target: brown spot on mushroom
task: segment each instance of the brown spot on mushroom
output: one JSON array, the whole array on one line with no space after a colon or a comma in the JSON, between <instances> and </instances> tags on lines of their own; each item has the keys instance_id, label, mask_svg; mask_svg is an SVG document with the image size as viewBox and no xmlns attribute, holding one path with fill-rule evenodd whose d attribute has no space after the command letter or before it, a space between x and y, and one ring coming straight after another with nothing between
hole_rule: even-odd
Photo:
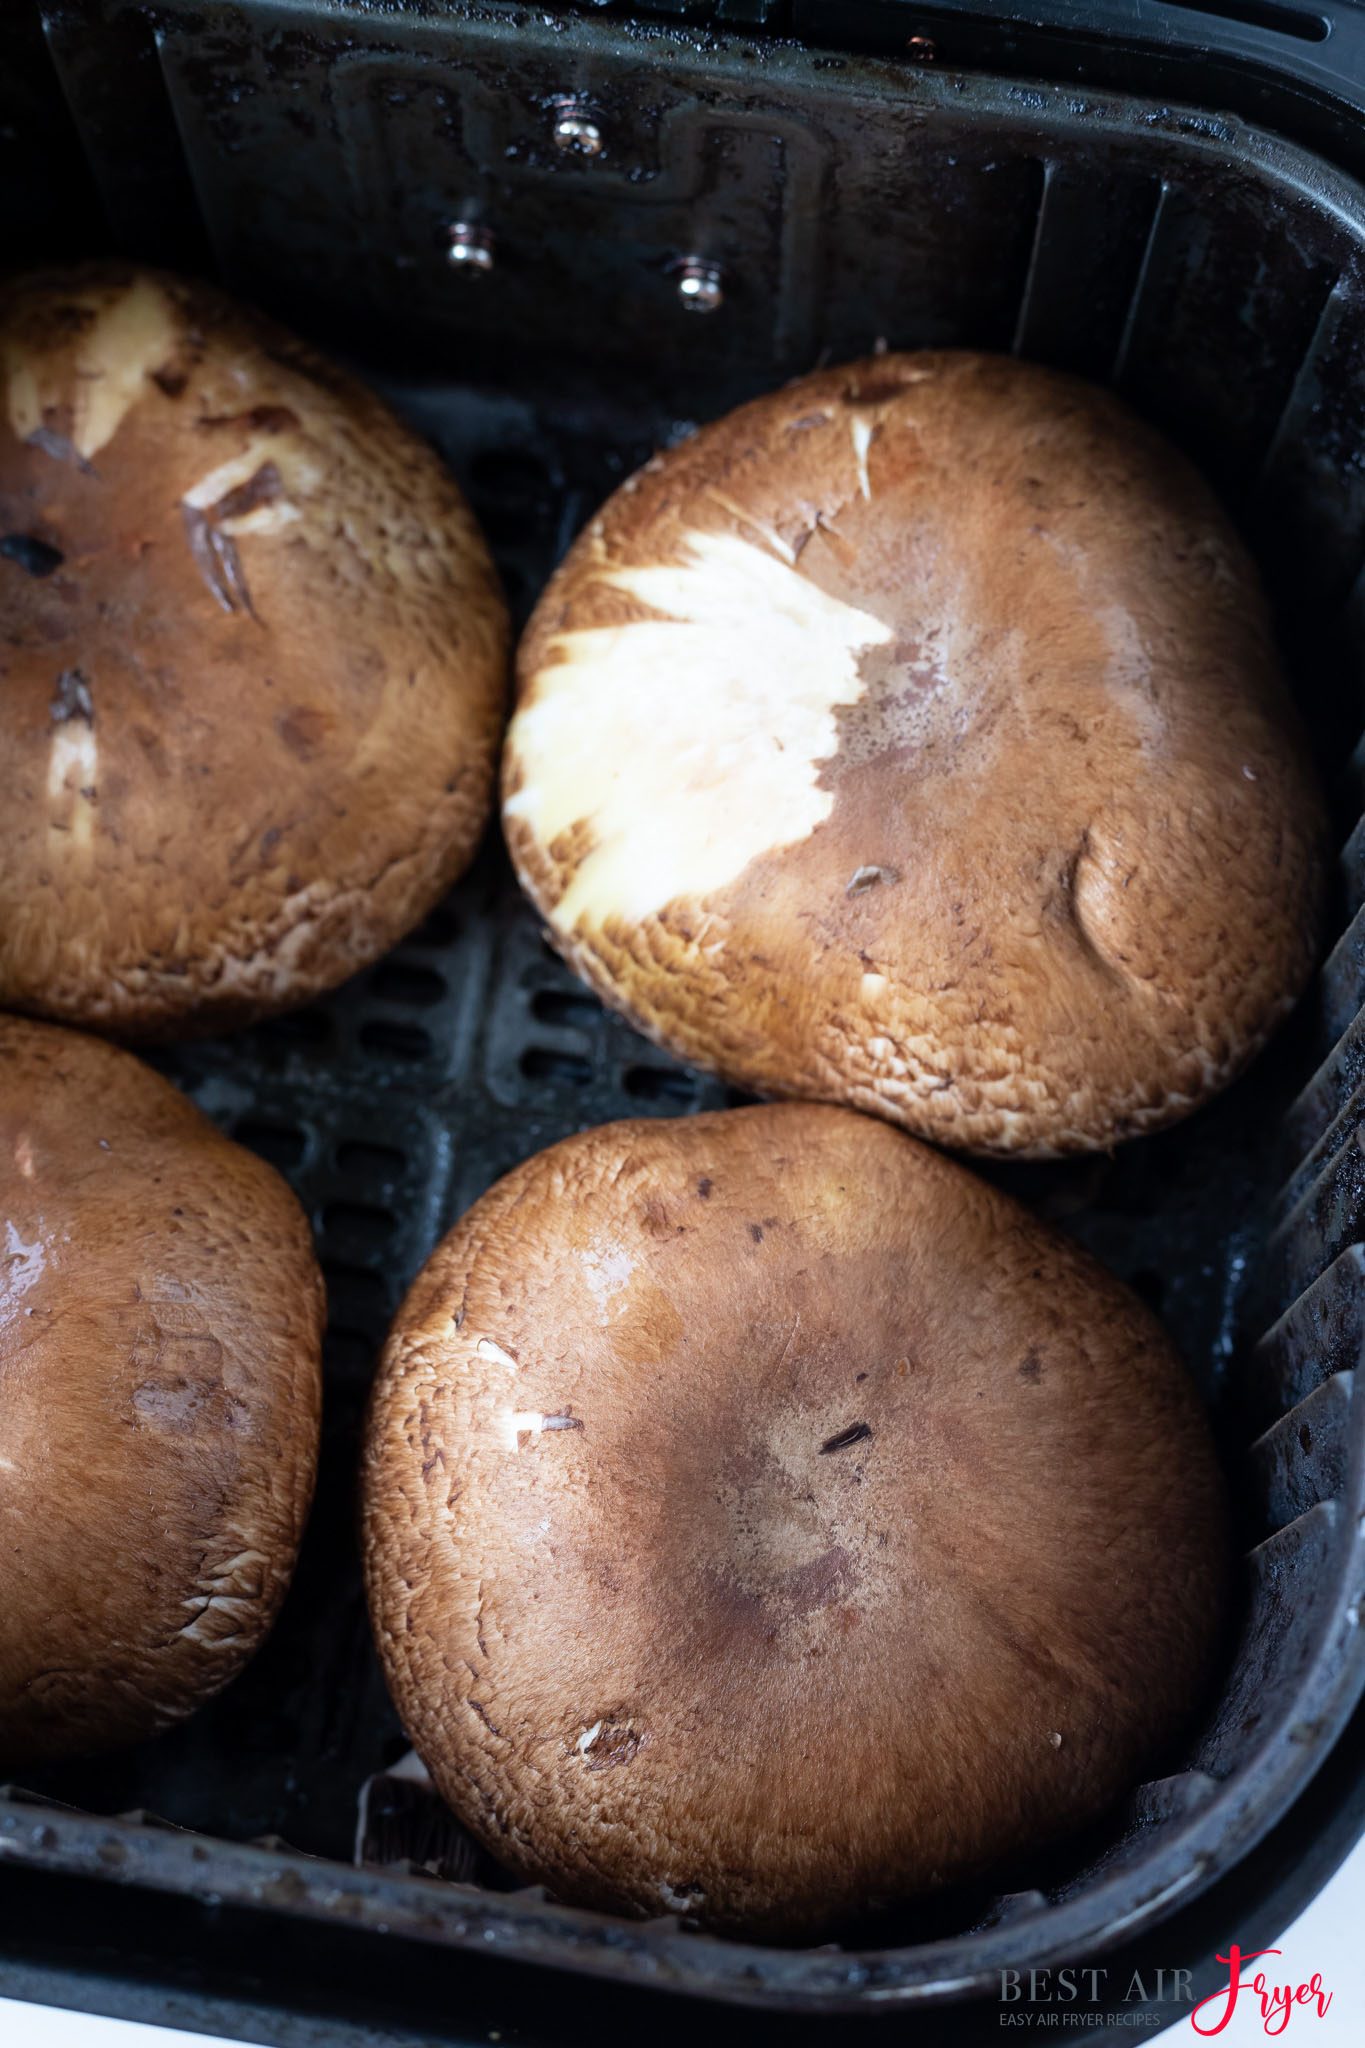
<instances>
[{"instance_id":1,"label":"brown spot on mushroom","mask_svg":"<svg viewBox=\"0 0 1365 2048\"><path fill-rule=\"evenodd\" d=\"M585 1731L574 1747L589 1771L601 1771L630 1764L648 1740L648 1733L605 1717Z\"/></svg>"},{"instance_id":2,"label":"brown spot on mushroom","mask_svg":"<svg viewBox=\"0 0 1365 2048\"><path fill-rule=\"evenodd\" d=\"M1043 1369L1039 1353L1031 1347L1018 1368L1018 1376L1028 1384L1037 1384L1043 1376Z\"/></svg>"},{"instance_id":3,"label":"brown spot on mushroom","mask_svg":"<svg viewBox=\"0 0 1365 2048\"><path fill-rule=\"evenodd\" d=\"M323 749L336 721L331 716L315 706L297 705L274 719L275 729L290 751L303 760L315 758Z\"/></svg>"},{"instance_id":4,"label":"brown spot on mushroom","mask_svg":"<svg viewBox=\"0 0 1365 2048\"><path fill-rule=\"evenodd\" d=\"M277 434L299 430L301 423L297 413L288 406L272 404L254 406L247 416L248 423L254 431L269 434Z\"/></svg>"},{"instance_id":5,"label":"brown spot on mushroom","mask_svg":"<svg viewBox=\"0 0 1365 2048\"><path fill-rule=\"evenodd\" d=\"M777 1579L772 1589L771 1605L787 1609L796 1617L808 1616L819 1610L835 1608L844 1600L855 1574L853 1553L841 1545L835 1545L818 1557L795 1567Z\"/></svg>"},{"instance_id":6,"label":"brown spot on mushroom","mask_svg":"<svg viewBox=\"0 0 1365 2048\"><path fill-rule=\"evenodd\" d=\"M140 1351L157 1376L139 1382L132 1391L131 1404L138 1417L152 1426L175 1433L192 1433L209 1417L220 1427L228 1426L228 1413L231 1403L223 1383L223 1346L211 1333L176 1334L157 1331L149 1346L141 1341L134 1349L134 1365Z\"/></svg>"}]
</instances>

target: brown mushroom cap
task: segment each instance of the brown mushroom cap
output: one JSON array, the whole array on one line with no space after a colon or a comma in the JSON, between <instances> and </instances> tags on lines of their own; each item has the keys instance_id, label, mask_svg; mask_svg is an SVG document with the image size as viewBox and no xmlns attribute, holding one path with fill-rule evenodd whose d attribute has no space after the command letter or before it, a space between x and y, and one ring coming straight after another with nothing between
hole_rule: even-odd
<instances>
[{"instance_id":1,"label":"brown mushroom cap","mask_svg":"<svg viewBox=\"0 0 1365 2048\"><path fill-rule=\"evenodd\" d=\"M270 1629L288 1584L312 1491L319 1435L322 1289L304 1214L272 1168L221 1135L179 1091L124 1052L67 1030L0 1016L0 1539L0 1765L98 1749L147 1736L192 1712L239 1671Z\"/></svg>"},{"instance_id":2,"label":"brown mushroom cap","mask_svg":"<svg viewBox=\"0 0 1365 2048\"><path fill-rule=\"evenodd\" d=\"M1323 813L1251 563L1207 487L1185 460L1103 389L1005 357L935 353L884 357L811 376L737 411L646 465L589 525L546 590L519 652L519 700L504 761L504 818L512 857L562 951L602 995L672 1052L761 1092L845 1101L954 1147L1042 1155L1089 1149L1174 1120L1232 1077L1295 1000L1315 956Z\"/></svg>"},{"instance_id":3,"label":"brown mushroom cap","mask_svg":"<svg viewBox=\"0 0 1365 2048\"><path fill-rule=\"evenodd\" d=\"M367 390L290 337L207 287L123 266L102 265L11 284L0 309L0 680L6 712L0 759L0 1004L134 1038L222 1028L311 997L378 955L424 915L467 862L488 814L506 681L507 615L486 548L458 489L435 456Z\"/></svg>"},{"instance_id":4,"label":"brown mushroom cap","mask_svg":"<svg viewBox=\"0 0 1365 2048\"><path fill-rule=\"evenodd\" d=\"M1216 1654L1228 1556L1223 1482L1193 1389L1153 1315L1085 1253L974 1176L889 1127L832 1107L786 1105L600 1127L529 1159L476 1204L430 1259L402 1306L383 1358L370 1419L363 1485L368 1599L403 1724L447 1801L503 1863L573 1901L646 1916L678 1911L720 1930L812 1938L865 1907L940 1885L1072 1830L1123 1791L1199 1700Z\"/></svg>"}]
</instances>

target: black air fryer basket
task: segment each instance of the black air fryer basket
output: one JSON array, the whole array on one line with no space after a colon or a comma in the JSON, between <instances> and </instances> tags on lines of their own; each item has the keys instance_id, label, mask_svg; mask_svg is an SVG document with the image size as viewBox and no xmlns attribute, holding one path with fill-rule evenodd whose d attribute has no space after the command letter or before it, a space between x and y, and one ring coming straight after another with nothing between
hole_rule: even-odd
<instances>
[{"instance_id":1,"label":"black air fryer basket","mask_svg":"<svg viewBox=\"0 0 1365 2048\"><path fill-rule=\"evenodd\" d=\"M1096 1159L988 1170L1085 1243L1160 1311L1211 1406L1242 1520L1243 1600L1220 1691L1190 1742L1084 1841L876 1925L843 1947L785 1951L718 1941L670 1921L626 1924L509 1887L391 1767L406 1749L368 1638L352 1527L358 1426L377 1347L404 1288L444 1228L503 1171L567 1132L624 1115L677 1115L737 1099L719 1083L669 1064L571 979L518 896L496 835L450 900L387 958L326 1001L231 1039L176 1048L159 1061L226 1129L286 1172L313 1218L331 1293L323 1473L296 1583L271 1642L243 1677L190 1723L139 1749L39 1773L0 1796L0 1991L101 2004L124 1979L123 2009L203 2025L291 2041L446 2040L524 2004L506 2039L667 2037L727 2017L604 1983L782 2010L787 2041L822 2031L810 2015L918 2011L924 2042L995 2034L1001 1971L1116 1957L1201 1966L1221 1940L1273 1936L1365 1825L1360 1702L1365 1683L1365 1419L1355 1371L1365 1331L1365 998L1365 601L1365 160L1365 16L1267 0L1061 0L1016 22L1008 0L918 9L899 0L716 0L712 7L529 9L495 0L5 0L0 10L0 260L14 266L112 250L216 276L363 370L450 459L488 530L519 619L586 516L656 446L815 362L922 343L1009 349L1110 382L1204 466L1258 553L1338 821L1334 949L1302 1010L1244 1080L1182 1127ZM755 2012L733 2037L768 2039Z\"/></svg>"}]
</instances>

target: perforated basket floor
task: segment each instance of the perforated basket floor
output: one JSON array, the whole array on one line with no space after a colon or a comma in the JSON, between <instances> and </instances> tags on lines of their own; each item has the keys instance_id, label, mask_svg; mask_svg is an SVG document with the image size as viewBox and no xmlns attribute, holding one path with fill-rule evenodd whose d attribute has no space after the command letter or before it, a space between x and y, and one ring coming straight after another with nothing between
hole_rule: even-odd
<instances>
[{"instance_id":1,"label":"perforated basket floor","mask_svg":"<svg viewBox=\"0 0 1365 2048\"><path fill-rule=\"evenodd\" d=\"M403 1290L445 1226L513 1163L570 1131L617 1117L725 1106L721 1084L678 1069L602 1010L547 949L493 839L449 902L389 957L317 1007L232 1039L177 1048L158 1060L226 1129L285 1171L313 1218L330 1292L324 1453L318 1497L293 1591L266 1650L216 1704L154 1744L30 1781L51 1806L0 1796L3 1859L725 1999L812 2011L943 2003L993 1986L996 1971L1097 1954L1192 1899L1268 1833L1327 1755L1365 1685L1365 1427L1355 1374L1365 1328L1365 1021L1365 827L1358 829L1360 567L1365 534L1365 193L1322 163L1222 116L775 50L481 8L405 14L277 0L243 9L162 6L146 39L222 276L340 351L364 339L379 378L467 482L523 618L554 561L595 504L657 444L820 353L929 342L1008 346L1109 379L1204 462L1262 551L1303 704L1341 805L1340 940L1305 1011L1239 1085L1183 1127L1105 1158L991 1172L1078 1237L1159 1309L1211 1406L1239 1505L1246 1557L1240 1627L1204 1725L1120 1811L1065 1853L1021 1861L994 1892L956 1892L862 1931L843 1948L783 1952L721 1942L669 1923L629 1925L514 1891L485 1864L475 1885L350 1862L360 1787L405 1750L368 1635L352 1529L358 1428L377 1346ZM717 327L678 327L666 259L705 225L769 253L735 282ZM519 257L463 302L431 267L443 207L475 185ZM615 118L611 179L598 185L532 146L565 72ZM49 11L69 102L112 162L118 108L92 100L98 44L79 46L80 9ZM481 384L431 381L432 351L483 363ZM573 297L582 249L598 267ZM568 356L546 359L559 318Z\"/></svg>"}]
</instances>

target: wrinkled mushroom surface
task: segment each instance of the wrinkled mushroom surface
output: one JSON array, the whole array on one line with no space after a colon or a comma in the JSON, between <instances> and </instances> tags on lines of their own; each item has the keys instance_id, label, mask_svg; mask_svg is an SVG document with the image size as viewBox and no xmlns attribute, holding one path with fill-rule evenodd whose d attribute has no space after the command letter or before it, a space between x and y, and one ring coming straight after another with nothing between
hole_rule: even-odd
<instances>
[{"instance_id":1,"label":"wrinkled mushroom surface","mask_svg":"<svg viewBox=\"0 0 1365 2048\"><path fill-rule=\"evenodd\" d=\"M504 772L504 822L513 857L559 948L597 990L669 1050L761 1093L845 1101L956 1148L1044 1155L1096 1148L1177 1119L1238 1071L1298 996L1316 951L1324 816L1251 562L1205 483L1177 452L1099 387L1005 357L932 353L888 356L813 375L737 411L645 465L595 517L545 591L524 641Z\"/></svg>"}]
</instances>

